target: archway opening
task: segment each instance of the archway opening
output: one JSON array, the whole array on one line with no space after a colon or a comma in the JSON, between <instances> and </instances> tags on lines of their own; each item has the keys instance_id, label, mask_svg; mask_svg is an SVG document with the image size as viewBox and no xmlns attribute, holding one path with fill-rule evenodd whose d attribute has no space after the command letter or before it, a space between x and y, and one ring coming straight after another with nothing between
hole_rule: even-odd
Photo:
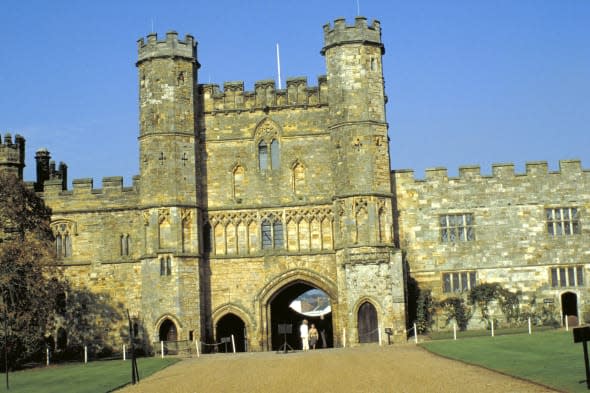
<instances>
[{"instance_id":1,"label":"archway opening","mask_svg":"<svg viewBox=\"0 0 590 393\"><path fill-rule=\"evenodd\" d=\"M225 315L217 322L215 332L216 330L216 342L222 344L218 346L219 352L232 352L233 350L231 339L232 335L235 345L236 352L244 352L247 350L246 333L245 323L237 315L230 313Z\"/></svg>"},{"instance_id":2,"label":"archway opening","mask_svg":"<svg viewBox=\"0 0 590 393\"><path fill-rule=\"evenodd\" d=\"M270 314L270 320L268 333L270 349L275 350L284 349L283 345L287 343L293 350L300 350L302 346L300 335L300 325L304 319L308 321L308 326L314 324L320 335L316 348L333 347L333 336L332 315L328 296L321 290L305 282L299 281L288 284L277 292L269 302ZM279 325L291 326L291 333L279 332ZM313 313L313 306L319 304L326 312L317 311ZM319 297L328 301L327 308L324 301L313 301ZM299 306L295 306L296 301L300 301Z\"/></svg>"},{"instance_id":3,"label":"archway opening","mask_svg":"<svg viewBox=\"0 0 590 393\"><path fill-rule=\"evenodd\" d=\"M562 314L562 318L565 324L565 318L567 318L569 326L578 326L579 322L578 318L577 303L577 294L570 292L566 292L561 295Z\"/></svg>"},{"instance_id":4,"label":"archway opening","mask_svg":"<svg viewBox=\"0 0 590 393\"><path fill-rule=\"evenodd\" d=\"M177 341L177 330L176 326L173 321L169 320L171 319L167 319L162 322L162 323L159 330L159 341Z\"/></svg>"},{"instance_id":5,"label":"archway opening","mask_svg":"<svg viewBox=\"0 0 590 393\"><path fill-rule=\"evenodd\" d=\"M374 306L369 302L365 302L359 307L358 314L358 339L359 343L369 343L378 341L378 321L377 312Z\"/></svg>"}]
</instances>

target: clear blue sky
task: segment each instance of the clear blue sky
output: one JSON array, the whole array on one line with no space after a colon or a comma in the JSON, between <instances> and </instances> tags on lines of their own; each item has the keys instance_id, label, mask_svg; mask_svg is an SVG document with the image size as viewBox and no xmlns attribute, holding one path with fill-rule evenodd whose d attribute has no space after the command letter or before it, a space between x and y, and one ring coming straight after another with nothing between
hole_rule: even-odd
<instances>
[{"instance_id":1,"label":"clear blue sky","mask_svg":"<svg viewBox=\"0 0 590 393\"><path fill-rule=\"evenodd\" d=\"M255 80L276 78L275 43L280 43L283 82L288 76L307 76L309 85L317 85L317 76L325 73L324 58L318 53L322 47L323 25L341 16L352 22L357 13L357 0L241 1L59 1L3 0L0 9L0 132L20 133L27 139L27 165L25 179L34 180L34 152L45 146L56 160L69 164L69 179L92 177L98 187L103 176L124 176L127 185L138 171L138 111L136 61L136 40L154 29L160 36L172 29L197 38L201 83L244 80L247 90L252 90ZM453 175L461 165L479 164L487 174L494 162L514 162L521 172L526 161L545 160L556 170L560 159L578 158L590 169L590 0L439 0L395 1L359 0L360 15L381 20L386 51L384 58L388 120L390 127L392 168L413 168L419 178L427 167L446 166Z\"/></svg>"}]
</instances>

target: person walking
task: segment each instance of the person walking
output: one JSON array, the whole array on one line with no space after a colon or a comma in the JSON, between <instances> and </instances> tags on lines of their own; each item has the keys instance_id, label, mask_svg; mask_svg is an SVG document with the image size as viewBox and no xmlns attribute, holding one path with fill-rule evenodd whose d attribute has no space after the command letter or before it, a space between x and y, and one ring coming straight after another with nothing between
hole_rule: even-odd
<instances>
[{"instance_id":1,"label":"person walking","mask_svg":"<svg viewBox=\"0 0 590 393\"><path fill-rule=\"evenodd\" d=\"M304 351L308 351L309 349L309 336L308 321L304 319L301 324L300 327L300 335L302 342L302 350Z\"/></svg>"},{"instance_id":2,"label":"person walking","mask_svg":"<svg viewBox=\"0 0 590 393\"><path fill-rule=\"evenodd\" d=\"M318 341L319 337L319 333L314 324L311 324L311 326L309 330L309 346L314 350L316 349L316 345Z\"/></svg>"}]
</instances>

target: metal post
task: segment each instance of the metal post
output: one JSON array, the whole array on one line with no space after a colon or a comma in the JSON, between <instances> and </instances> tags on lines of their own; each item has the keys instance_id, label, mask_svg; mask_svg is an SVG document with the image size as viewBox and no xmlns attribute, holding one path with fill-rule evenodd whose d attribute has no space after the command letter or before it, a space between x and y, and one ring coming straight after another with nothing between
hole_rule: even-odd
<instances>
[{"instance_id":1,"label":"metal post","mask_svg":"<svg viewBox=\"0 0 590 393\"><path fill-rule=\"evenodd\" d=\"M161 358L164 359L164 341L161 341Z\"/></svg>"},{"instance_id":2,"label":"metal post","mask_svg":"<svg viewBox=\"0 0 590 393\"><path fill-rule=\"evenodd\" d=\"M414 334L414 338L415 344L418 344L418 336L416 323L413 324Z\"/></svg>"},{"instance_id":3,"label":"metal post","mask_svg":"<svg viewBox=\"0 0 590 393\"><path fill-rule=\"evenodd\" d=\"M494 322L492 318L491 323L491 336L494 337Z\"/></svg>"},{"instance_id":4,"label":"metal post","mask_svg":"<svg viewBox=\"0 0 590 393\"><path fill-rule=\"evenodd\" d=\"M457 330L456 332L457 328L456 323L454 323L453 326L453 334L454 340L457 340Z\"/></svg>"},{"instance_id":5,"label":"metal post","mask_svg":"<svg viewBox=\"0 0 590 393\"><path fill-rule=\"evenodd\" d=\"M531 329L531 319L532 318L528 317L528 333L530 336L532 332Z\"/></svg>"},{"instance_id":6,"label":"metal post","mask_svg":"<svg viewBox=\"0 0 590 393\"><path fill-rule=\"evenodd\" d=\"M126 347L124 343L123 345L123 359L125 362L126 358Z\"/></svg>"},{"instance_id":7,"label":"metal post","mask_svg":"<svg viewBox=\"0 0 590 393\"><path fill-rule=\"evenodd\" d=\"M49 347L47 347L46 350L46 366L49 366L50 362L49 355Z\"/></svg>"},{"instance_id":8,"label":"metal post","mask_svg":"<svg viewBox=\"0 0 590 393\"><path fill-rule=\"evenodd\" d=\"M586 378L587 388L590 389L590 366L588 357L587 342L585 339L583 342L584 357L585 363Z\"/></svg>"},{"instance_id":9,"label":"metal post","mask_svg":"<svg viewBox=\"0 0 590 393\"><path fill-rule=\"evenodd\" d=\"M236 353L236 349L235 344L234 336L232 333L231 338L233 352L234 354Z\"/></svg>"},{"instance_id":10,"label":"metal post","mask_svg":"<svg viewBox=\"0 0 590 393\"><path fill-rule=\"evenodd\" d=\"M566 331L569 331L569 327L568 316L567 313L564 317L565 323Z\"/></svg>"}]
</instances>

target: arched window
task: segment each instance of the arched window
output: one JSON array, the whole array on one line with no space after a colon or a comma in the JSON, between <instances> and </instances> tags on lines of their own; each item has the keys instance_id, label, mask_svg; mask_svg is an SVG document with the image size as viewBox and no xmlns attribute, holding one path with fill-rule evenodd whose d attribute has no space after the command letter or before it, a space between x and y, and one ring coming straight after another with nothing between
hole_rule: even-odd
<instances>
[{"instance_id":1,"label":"arched window","mask_svg":"<svg viewBox=\"0 0 590 393\"><path fill-rule=\"evenodd\" d=\"M129 254L129 235L127 234L122 234L120 237L120 252L121 256L128 256Z\"/></svg>"},{"instance_id":2,"label":"arched window","mask_svg":"<svg viewBox=\"0 0 590 393\"><path fill-rule=\"evenodd\" d=\"M263 220L261 225L262 243L262 248L264 249L268 249L272 248L273 243L272 240L272 227L270 221L266 220Z\"/></svg>"},{"instance_id":3,"label":"arched window","mask_svg":"<svg viewBox=\"0 0 590 393\"><path fill-rule=\"evenodd\" d=\"M280 167L280 150L278 141L275 139L273 139L270 146L271 160L271 169L274 170L278 170Z\"/></svg>"},{"instance_id":4,"label":"arched window","mask_svg":"<svg viewBox=\"0 0 590 393\"><path fill-rule=\"evenodd\" d=\"M268 146L265 141L261 141L258 145L259 167L260 171L264 171L268 169Z\"/></svg>"},{"instance_id":5,"label":"arched window","mask_svg":"<svg viewBox=\"0 0 590 393\"><path fill-rule=\"evenodd\" d=\"M272 222L268 219L264 219L261 224L262 246L263 249L282 249L284 246L284 241L283 226L281 220L276 220Z\"/></svg>"},{"instance_id":6,"label":"arched window","mask_svg":"<svg viewBox=\"0 0 590 393\"><path fill-rule=\"evenodd\" d=\"M56 254L58 258L64 257L63 256L62 252L63 246L62 241L62 237L59 233L56 237L55 243L56 245Z\"/></svg>"},{"instance_id":7,"label":"arched window","mask_svg":"<svg viewBox=\"0 0 590 393\"><path fill-rule=\"evenodd\" d=\"M276 249L282 249L283 247L283 227L281 222L276 220L273 224L273 247Z\"/></svg>"}]
</instances>

